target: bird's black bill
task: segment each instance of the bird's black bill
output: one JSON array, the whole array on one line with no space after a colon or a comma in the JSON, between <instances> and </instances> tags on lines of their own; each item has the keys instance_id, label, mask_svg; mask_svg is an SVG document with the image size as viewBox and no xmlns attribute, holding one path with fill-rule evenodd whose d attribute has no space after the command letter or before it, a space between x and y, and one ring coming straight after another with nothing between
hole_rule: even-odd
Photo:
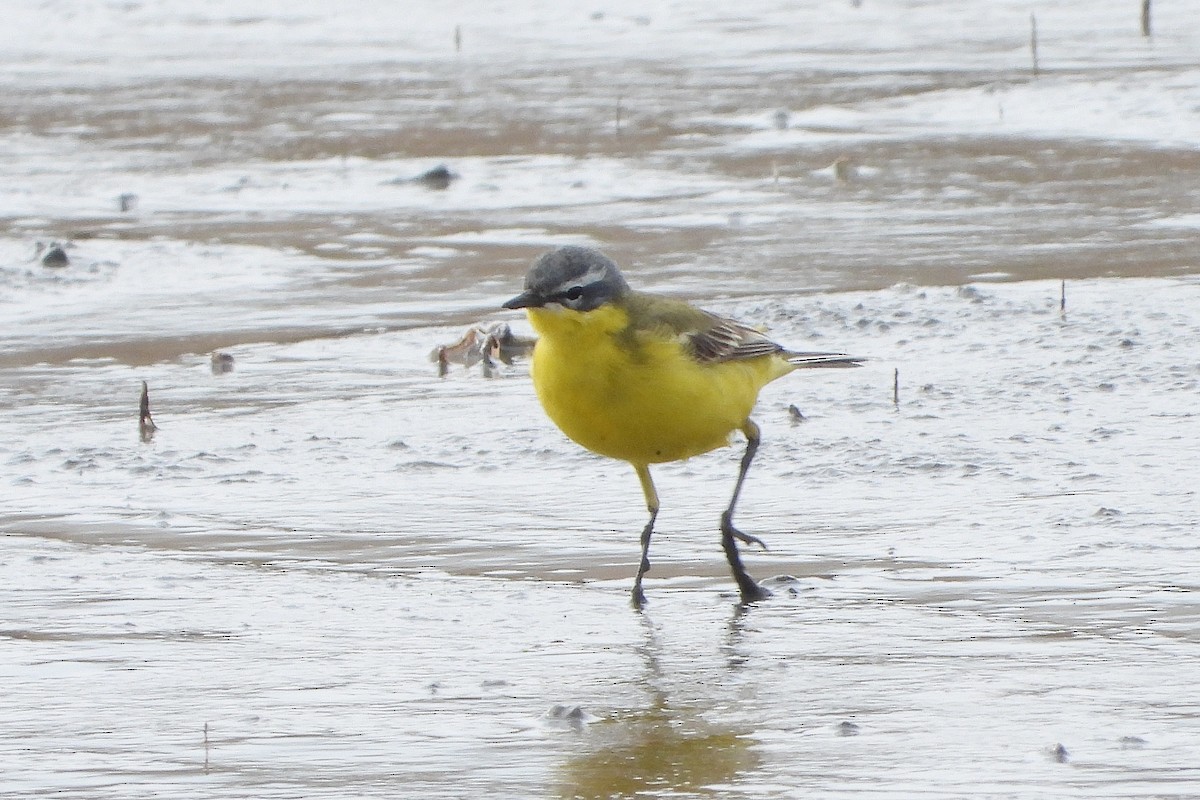
<instances>
[{"instance_id":1,"label":"bird's black bill","mask_svg":"<svg viewBox=\"0 0 1200 800\"><path fill-rule=\"evenodd\" d=\"M525 292L505 302L502 307L508 309L520 309L540 305L539 301L534 295L529 292Z\"/></svg>"}]
</instances>

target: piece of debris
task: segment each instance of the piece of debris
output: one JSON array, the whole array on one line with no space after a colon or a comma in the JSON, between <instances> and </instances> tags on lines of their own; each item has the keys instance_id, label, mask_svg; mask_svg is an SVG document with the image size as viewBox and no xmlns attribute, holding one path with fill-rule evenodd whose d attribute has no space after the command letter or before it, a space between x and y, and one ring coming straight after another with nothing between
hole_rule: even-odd
<instances>
[{"instance_id":1,"label":"piece of debris","mask_svg":"<svg viewBox=\"0 0 1200 800\"><path fill-rule=\"evenodd\" d=\"M453 344L438 346L430 354L430 360L438 364L439 376L447 374L450 364L461 364L468 368L482 361L486 375L495 365L492 359L497 359L510 366L515 359L527 356L531 352L536 341L535 337L527 337L515 335L507 323L498 322L488 325L478 324L467 330L459 341Z\"/></svg>"},{"instance_id":2,"label":"piece of debris","mask_svg":"<svg viewBox=\"0 0 1200 800\"><path fill-rule=\"evenodd\" d=\"M811 171L811 175L844 184L874 177L880 173L879 168L864 165L847 155L843 154L839 156L829 165L821 169Z\"/></svg>"},{"instance_id":3,"label":"piece of debris","mask_svg":"<svg viewBox=\"0 0 1200 800\"><path fill-rule=\"evenodd\" d=\"M441 190L447 188L458 176L454 173L445 165L438 165L417 177L416 181L424 185L429 188Z\"/></svg>"},{"instance_id":4,"label":"piece of debris","mask_svg":"<svg viewBox=\"0 0 1200 800\"><path fill-rule=\"evenodd\" d=\"M813 174L832 178L839 182L847 182L853 179L857 173L856 166L847 155L842 155L837 158L828 166L822 169L813 171Z\"/></svg>"},{"instance_id":5,"label":"piece of debris","mask_svg":"<svg viewBox=\"0 0 1200 800\"><path fill-rule=\"evenodd\" d=\"M142 442L149 442L153 437L157 427L153 420L151 415L147 381L143 381L140 402L139 425L139 434Z\"/></svg>"},{"instance_id":6,"label":"piece of debris","mask_svg":"<svg viewBox=\"0 0 1200 800\"><path fill-rule=\"evenodd\" d=\"M452 182L461 177L452 171L448 166L442 164L432 168L417 176L409 178L395 178L384 182L384 185L400 185L412 183L417 183L434 190L443 190L449 187Z\"/></svg>"},{"instance_id":7,"label":"piece of debris","mask_svg":"<svg viewBox=\"0 0 1200 800\"><path fill-rule=\"evenodd\" d=\"M599 721L601 718L591 714L580 706L574 705L554 704L541 716L544 721L553 725L565 726L577 729L581 728L585 725Z\"/></svg>"},{"instance_id":8,"label":"piece of debris","mask_svg":"<svg viewBox=\"0 0 1200 800\"><path fill-rule=\"evenodd\" d=\"M238 193L251 185L251 180L249 176L241 176L233 183L218 190L218 191L228 193Z\"/></svg>"},{"instance_id":9,"label":"piece of debris","mask_svg":"<svg viewBox=\"0 0 1200 800\"><path fill-rule=\"evenodd\" d=\"M44 267L51 268L64 268L70 265L70 260L66 253L63 245L56 241L50 243L41 256L41 262ZM38 242L38 252L41 253L42 244Z\"/></svg>"},{"instance_id":10,"label":"piece of debris","mask_svg":"<svg viewBox=\"0 0 1200 800\"><path fill-rule=\"evenodd\" d=\"M234 370L234 359L232 355L224 352L213 352L211 355L211 368L212 374L217 375L229 373Z\"/></svg>"},{"instance_id":11,"label":"piece of debris","mask_svg":"<svg viewBox=\"0 0 1200 800\"><path fill-rule=\"evenodd\" d=\"M138 200L138 195L131 193L123 193L117 197L119 210L122 212L130 212L136 207Z\"/></svg>"}]
</instances>

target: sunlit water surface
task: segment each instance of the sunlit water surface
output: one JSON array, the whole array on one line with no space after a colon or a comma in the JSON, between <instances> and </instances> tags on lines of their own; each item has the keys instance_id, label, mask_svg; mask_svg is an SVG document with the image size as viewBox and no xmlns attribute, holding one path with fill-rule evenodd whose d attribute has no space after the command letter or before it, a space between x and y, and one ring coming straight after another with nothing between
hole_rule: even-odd
<instances>
[{"instance_id":1,"label":"sunlit water surface","mask_svg":"<svg viewBox=\"0 0 1200 800\"><path fill-rule=\"evenodd\" d=\"M584 14L531 0L515 8L294 3L78 2L22 4L2 34L0 205L0 788L4 797L83 797L1200 797L1197 443L1200 187L1200 21L1160 3L1151 39L1141 37L1134 3L879 3L606 4ZM656 470L663 503L643 614L627 603L645 511L632 469L579 452L539 412L523 361L486 377L477 366L440 377L428 354L478 321L525 322L499 310L535 254L563 242L602 246L635 282L765 326L780 342L869 356L866 368L796 375L765 390L757 414L765 439L739 507L739 524L771 545L745 557L775 595L750 609L737 608L715 529L741 455L736 448ZM159 431L141 442L136 421L145 380ZM1029 11L1038 13L1040 75L1031 77ZM442 163L456 176L446 188L411 179ZM40 264L51 240L65 244L67 268ZM214 351L233 356L233 372L213 374Z\"/></svg>"}]
</instances>

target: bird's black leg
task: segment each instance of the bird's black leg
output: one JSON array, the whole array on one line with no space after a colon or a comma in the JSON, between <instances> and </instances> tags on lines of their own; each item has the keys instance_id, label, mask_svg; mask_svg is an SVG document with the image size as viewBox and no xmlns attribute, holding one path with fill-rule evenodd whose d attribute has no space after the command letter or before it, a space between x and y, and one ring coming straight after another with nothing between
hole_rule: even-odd
<instances>
[{"instance_id":1,"label":"bird's black leg","mask_svg":"<svg viewBox=\"0 0 1200 800\"><path fill-rule=\"evenodd\" d=\"M730 503L721 519L722 545L741 595L742 602L747 603L764 599L771 594L755 582L743 566L735 539L739 539L747 544L757 544L765 548L765 544L760 539L743 533L735 528L732 523L733 513L748 470L760 443L760 430L752 420L747 419L741 428L747 439L747 448L742 458L739 472Z\"/></svg>"},{"instance_id":2,"label":"bird's black leg","mask_svg":"<svg viewBox=\"0 0 1200 800\"><path fill-rule=\"evenodd\" d=\"M645 605L646 600L642 587L642 581L644 574L651 569L648 554L654 525L659 509L659 500L648 467L643 465L634 465L638 475L645 497L650 517L642 532L640 541L642 550L641 559L632 591L632 603L635 608L640 609Z\"/></svg>"}]
</instances>

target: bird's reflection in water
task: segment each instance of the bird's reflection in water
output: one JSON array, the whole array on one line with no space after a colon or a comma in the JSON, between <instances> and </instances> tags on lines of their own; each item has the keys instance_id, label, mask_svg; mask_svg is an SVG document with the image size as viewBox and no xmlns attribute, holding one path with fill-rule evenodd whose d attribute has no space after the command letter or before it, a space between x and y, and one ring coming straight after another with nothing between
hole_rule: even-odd
<instances>
[{"instance_id":1,"label":"bird's reflection in water","mask_svg":"<svg viewBox=\"0 0 1200 800\"><path fill-rule=\"evenodd\" d=\"M587 728L579 751L563 765L559 796L565 798L625 798L671 790L719 793L719 787L760 766L761 759L748 732L724 726L705 717L712 704L702 700L683 703L672 703L660 661L661 647L657 631L645 613L641 615L646 635L639 649L645 665L642 681L649 697L648 707L614 714ZM676 676L677 683L686 677Z\"/></svg>"},{"instance_id":2,"label":"bird's reflection in water","mask_svg":"<svg viewBox=\"0 0 1200 800\"><path fill-rule=\"evenodd\" d=\"M734 609L726 630L726 638L720 650L725 657L729 673L736 673L751 663L751 657L744 641L749 624L751 610L754 605L739 602L734 605ZM768 579L762 582L764 588L775 579Z\"/></svg>"}]
</instances>

